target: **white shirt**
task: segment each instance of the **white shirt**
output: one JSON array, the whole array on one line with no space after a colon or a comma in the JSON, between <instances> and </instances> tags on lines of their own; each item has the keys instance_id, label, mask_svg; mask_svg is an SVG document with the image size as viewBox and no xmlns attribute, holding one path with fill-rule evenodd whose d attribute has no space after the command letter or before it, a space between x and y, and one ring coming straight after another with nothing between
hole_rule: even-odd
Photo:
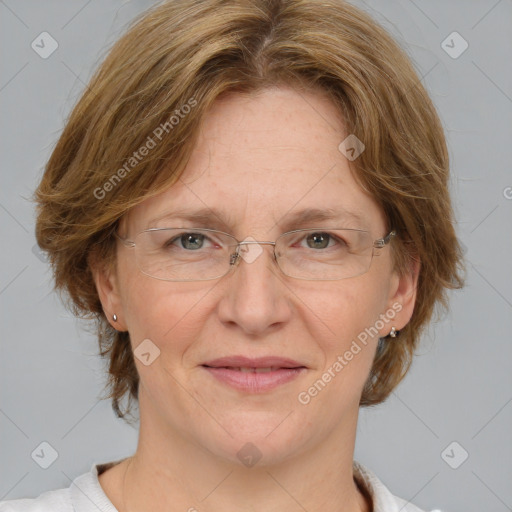
<instances>
[{"instance_id":1,"label":"white shirt","mask_svg":"<svg viewBox=\"0 0 512 512\"><path fill-rule=\"evenodd\" d=\"M118 464L121 460L109 463L93 464L91 471L75 478L70 487L61 489L43 492L37 498L9 500L0 502L0 512L118 512L105 493L98 480L98 475L113 465ZM401 498L394 496L372 472L356 461L353 462L354 475L359 485L366 490L373 500L373 512L425 512L414 505Z\"/></svg>"}]
</instances>

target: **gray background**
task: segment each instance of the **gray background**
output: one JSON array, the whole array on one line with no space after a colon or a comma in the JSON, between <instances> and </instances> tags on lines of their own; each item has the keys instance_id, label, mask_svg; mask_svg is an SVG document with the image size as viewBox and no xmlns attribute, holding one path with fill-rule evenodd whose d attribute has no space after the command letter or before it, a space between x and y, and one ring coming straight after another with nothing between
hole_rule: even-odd
<instances>
[{"instance_id":1,"label":"gray background","mask_svg":"<svg viewBox=\"0 0 512 512\"><path fill-rule=\"evenodd\" d=\"M458 222L457 230L466 249L468 268L466 289L451 294L451 313L431 325L409 374L386 403L361 412L355 458L373 470L394 493L424 508L448 511L512 511L512 374L510 370L512 318L511 226L512 212L512 69L512 0L415 0L356 2L390 30L409 52L440 113L447 133L453 170L451 184ZM34 250L34 212L30 197L67 116L94 69L130 20L155 2L148 0L68 1L0 0L0 32L2 52L0 83L0 103L2 124L1 153L0 219L2 238L0 260L1 339L0 374L0 500L37 496L43 491L69 486L73 478L90 470L91 465L131 455L136 448L137 430L114 417L108 400L98 400L104 385L104 366L96 355L97 339L66 311L52 291L51 276L44 259ZM45 440L58 452L58 459L47 469L42 469L30 455ZM44 60L30 46L42 31L48 31L60 46ZM440 44L455 30L470 44L467 50L454 60ZM448 39L454 53L461 50L461 41ZM456 470L451 467L461 463L465 452L470 455Z\"/></svg>"}]
</instances>

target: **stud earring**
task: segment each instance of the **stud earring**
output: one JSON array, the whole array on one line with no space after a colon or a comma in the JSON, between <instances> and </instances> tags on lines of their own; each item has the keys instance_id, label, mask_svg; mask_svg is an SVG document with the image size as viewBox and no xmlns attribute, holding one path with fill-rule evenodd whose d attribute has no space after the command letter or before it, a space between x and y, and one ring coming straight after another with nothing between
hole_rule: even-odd
<instances>
[{"instance_id":1,"label":"stud earring","mask_svg":"<svg viewBox=\"0 0 512 512\"><path fill-rule=\"evenodd\" d=\"M390 333L389 334L390 337L395 338L397 337L398 332L397 332L395 327L393 326L391 329Z\"/></svg>"},{"instance_id":2,"label":"stud earring","mask_svg":"<svg viewBox=\"0 0 512 512\"><path fill-rule=\"evenodd\" d=\"M113 318L112 316L114 322L118 322L117 321L118 318L116 314L113 314Z\"/></svg>"}]
</instances>

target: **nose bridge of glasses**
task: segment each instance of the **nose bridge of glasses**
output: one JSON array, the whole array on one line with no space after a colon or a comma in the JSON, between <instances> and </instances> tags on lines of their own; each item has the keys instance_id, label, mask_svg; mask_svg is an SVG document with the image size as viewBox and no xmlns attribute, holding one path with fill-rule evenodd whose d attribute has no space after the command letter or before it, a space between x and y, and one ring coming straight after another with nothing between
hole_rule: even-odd
<instances>
[{"instance_id":1,"label":"nose bridge of glasses","mask_svg":"<svg viewBox=\"0 0 512 512\"><path fill-rule=\"evenodd\" d=\"M276 242L267 241L247 240L242 241L238 242L236 247L236 251L230 255L230 265L234 265L240 261L241 257L241 247L245 245L267 245L276 246ZM249 262L251 262L254 260L251 258L242 258Z\"/></svg>"},{"instance_id":2,"label":"nose bridge of glasses","mask_svg":"<svg viewBox=\"0 0 512 512\"><path fill-rule=\"evenodd\" d=\"M238 246L249 244L268 245L274 245L275 247L276 242L264 241L249 240L245 240L238 243Z\"/></svg>"}]
</instances>

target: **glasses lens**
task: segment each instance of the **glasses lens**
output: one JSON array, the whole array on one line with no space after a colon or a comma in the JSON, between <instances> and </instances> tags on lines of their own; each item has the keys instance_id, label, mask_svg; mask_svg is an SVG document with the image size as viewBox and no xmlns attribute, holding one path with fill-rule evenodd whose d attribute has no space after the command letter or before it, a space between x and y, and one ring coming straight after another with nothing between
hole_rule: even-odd
<instances>
[{"instance_id":1,"label":"glasses lens","mask_svg":"<svg viewBox=\"0 0 512 512\"><path fill-rule=\"evenodd\" d=\"M317 228L313 230L297 230L280 236L276 243L276 255L278 263L285 274L294 278L313 280L334 280L358 276L368 271L370 267L373 253L373 242L371 234L366 231L351 229L344 229L336 230Z\"/></svg>"},{"instance_id":2,"label":"glasses lens","mask_svg":"<svg viewBox=\"0 0 512 512\"><path fill-rule=\"evenodd\" d=\"M152 228L139 233L135 240L135 255L138 267L144 274L158 279L172 281L195 281L215 279L224 276L230 269L230 256L236 252L238 243L233 236L215 230L187 228ZM373 240L370 232L356 229L332 229L317 228L297 230L282 235L276 240L275 251L277 261L283 273L290 277L309 280L335 280L353 277L363 274L369 270L373 254Z\"/></svg>"},{"instance_id":3,"label":"glasses lens","mask_svg":"<svg viewBox=\"0 0 512 512\"><path fill-rule=\"evenodd\" d=\"M229 269L229 255L236 250L236 239L224 233L212 230L183 228L157 228L144 231L138 234L135 241L136 260L141 271L147 275L158 279L176 281L190 281L214 279L223 276Z\"/></svg>"}]
</instances>

